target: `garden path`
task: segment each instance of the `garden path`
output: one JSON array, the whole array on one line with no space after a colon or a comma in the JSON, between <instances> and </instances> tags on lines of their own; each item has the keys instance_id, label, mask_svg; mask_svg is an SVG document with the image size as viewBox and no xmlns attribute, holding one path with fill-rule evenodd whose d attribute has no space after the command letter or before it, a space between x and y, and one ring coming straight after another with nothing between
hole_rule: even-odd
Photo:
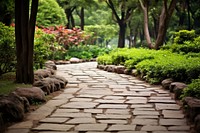
<instances>
[{"instance_id":1,"label":"garden path","mask_svg":"<svg viewBox=\"0 0 200 133\"><path fill-rule=\"evenodd\" d=\"M96 69L97 62L88 62L90 63L85 63L65 65L58 65L57 74L65 77L69 82L63 93L55 97L35 111L28 114L25 120L10 127L7 133L190 133L190 126L187 124L185 116L182 112L181 107L171 98L171 94L166 90L162 90L160 86L152 86L132 76L128 75L112 73Z\"/></svg>"}]
</instances>

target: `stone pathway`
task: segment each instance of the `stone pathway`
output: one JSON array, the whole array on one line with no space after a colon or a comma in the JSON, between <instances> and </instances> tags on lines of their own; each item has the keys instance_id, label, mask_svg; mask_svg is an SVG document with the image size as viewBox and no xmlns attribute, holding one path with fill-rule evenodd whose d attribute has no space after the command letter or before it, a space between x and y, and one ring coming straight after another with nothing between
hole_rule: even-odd
<instances>
[{"instance_id":1,"label":"stone pathway","mask_svg":"<svg viewBox=\"0 0 200 133\"><path fill-rule=\"evenodd\" d=\"M187 125L186 119L179 105L170 96L169 92L161 89L161 86L152 86L129 75L110 73L97 69L96 68L96 62L89 62L91 63L86 63L63 65L58 66L57 74L63 76L68 79L69 83L63 93L49 101L37 110L27 115L27 117L25 121L16 124L10 127L7 133L190 133L190 126Z\"/></svg>"}]
</instances>

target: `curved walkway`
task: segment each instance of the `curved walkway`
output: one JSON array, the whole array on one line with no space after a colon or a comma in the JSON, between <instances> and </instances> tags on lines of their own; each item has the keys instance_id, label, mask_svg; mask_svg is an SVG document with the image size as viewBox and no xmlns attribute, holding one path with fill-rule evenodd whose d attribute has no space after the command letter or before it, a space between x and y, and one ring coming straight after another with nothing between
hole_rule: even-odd
<instances>
[{"instance_id":1,"label":"curved walkway","mask_svg":"<svg viewBox=\"0 0 200 133\"><path fill-rule=\"evenodd\" d=\"M57 74L63 76L68 79L69 83L63 93L49 101L37 110L27 115L27 117L25 121L16 124L10 127L7 133L190 133L190 126L187 125L186 119L181 110L181 107L170 97L170 93L166 90L162 90L160 86L152 86L129 75L110 73L97 69L96 68L96 62L88 62L90 63L85 63L65 65L59 65L58 68Z\"/></svg>"}]
</instances>

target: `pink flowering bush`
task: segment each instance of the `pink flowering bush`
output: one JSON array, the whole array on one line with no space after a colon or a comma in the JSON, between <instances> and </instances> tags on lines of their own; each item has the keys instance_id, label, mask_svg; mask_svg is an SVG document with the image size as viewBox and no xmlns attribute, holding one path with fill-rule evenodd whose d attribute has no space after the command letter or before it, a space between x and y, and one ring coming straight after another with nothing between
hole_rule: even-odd
<instances>
[{"instance_id":1,"label":"pink flowering bush","mask_svg":"<svg viewBox=\"0 0 200 133\"><path fill-rule=\"evenodd\" d=\"M43 31L49 34L55 34L57 42L58 42L58 44L62 45L67 49L71 46L77 45L76 46L83 44L90 44L92 43L91 39L92 40L90 35L84 32L80 29L79 28L67 29L65 27L61 26L56 26L58 27L54 27L44 28Z\"/></svg>"}]
</instances>

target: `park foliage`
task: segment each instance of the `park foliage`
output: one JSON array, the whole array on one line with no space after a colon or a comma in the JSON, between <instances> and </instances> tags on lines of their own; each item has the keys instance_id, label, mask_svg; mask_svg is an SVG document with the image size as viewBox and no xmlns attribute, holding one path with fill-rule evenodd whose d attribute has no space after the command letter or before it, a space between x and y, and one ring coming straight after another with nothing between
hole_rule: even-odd
<instances>
[{"instance_id":1,"label":"park foliage","mask_svg":"<svg viewBox=\"0 0 200 133\"><path fill-rule=\"evenodd\" d=\"M183 31L176 32L174 35L173 43L169 43L160 50L152 50L144 48L132 48L130 49L126 48L120 49L116 49L107 54L102 55L97 58L98 64L109 65L123 65L130 71L136 68L136 75L152 84L156 84L161 83L161 81L167 78L171 78L177 81L184 82L190 85L188 87L184 92L183 97L188 96L192 96L200 98L200 93L199 89L200 79L199 81L200 75L200 46L199 48L200 37L196 35L194 31L181 30Z\"/></svg>"}]
</instances>

